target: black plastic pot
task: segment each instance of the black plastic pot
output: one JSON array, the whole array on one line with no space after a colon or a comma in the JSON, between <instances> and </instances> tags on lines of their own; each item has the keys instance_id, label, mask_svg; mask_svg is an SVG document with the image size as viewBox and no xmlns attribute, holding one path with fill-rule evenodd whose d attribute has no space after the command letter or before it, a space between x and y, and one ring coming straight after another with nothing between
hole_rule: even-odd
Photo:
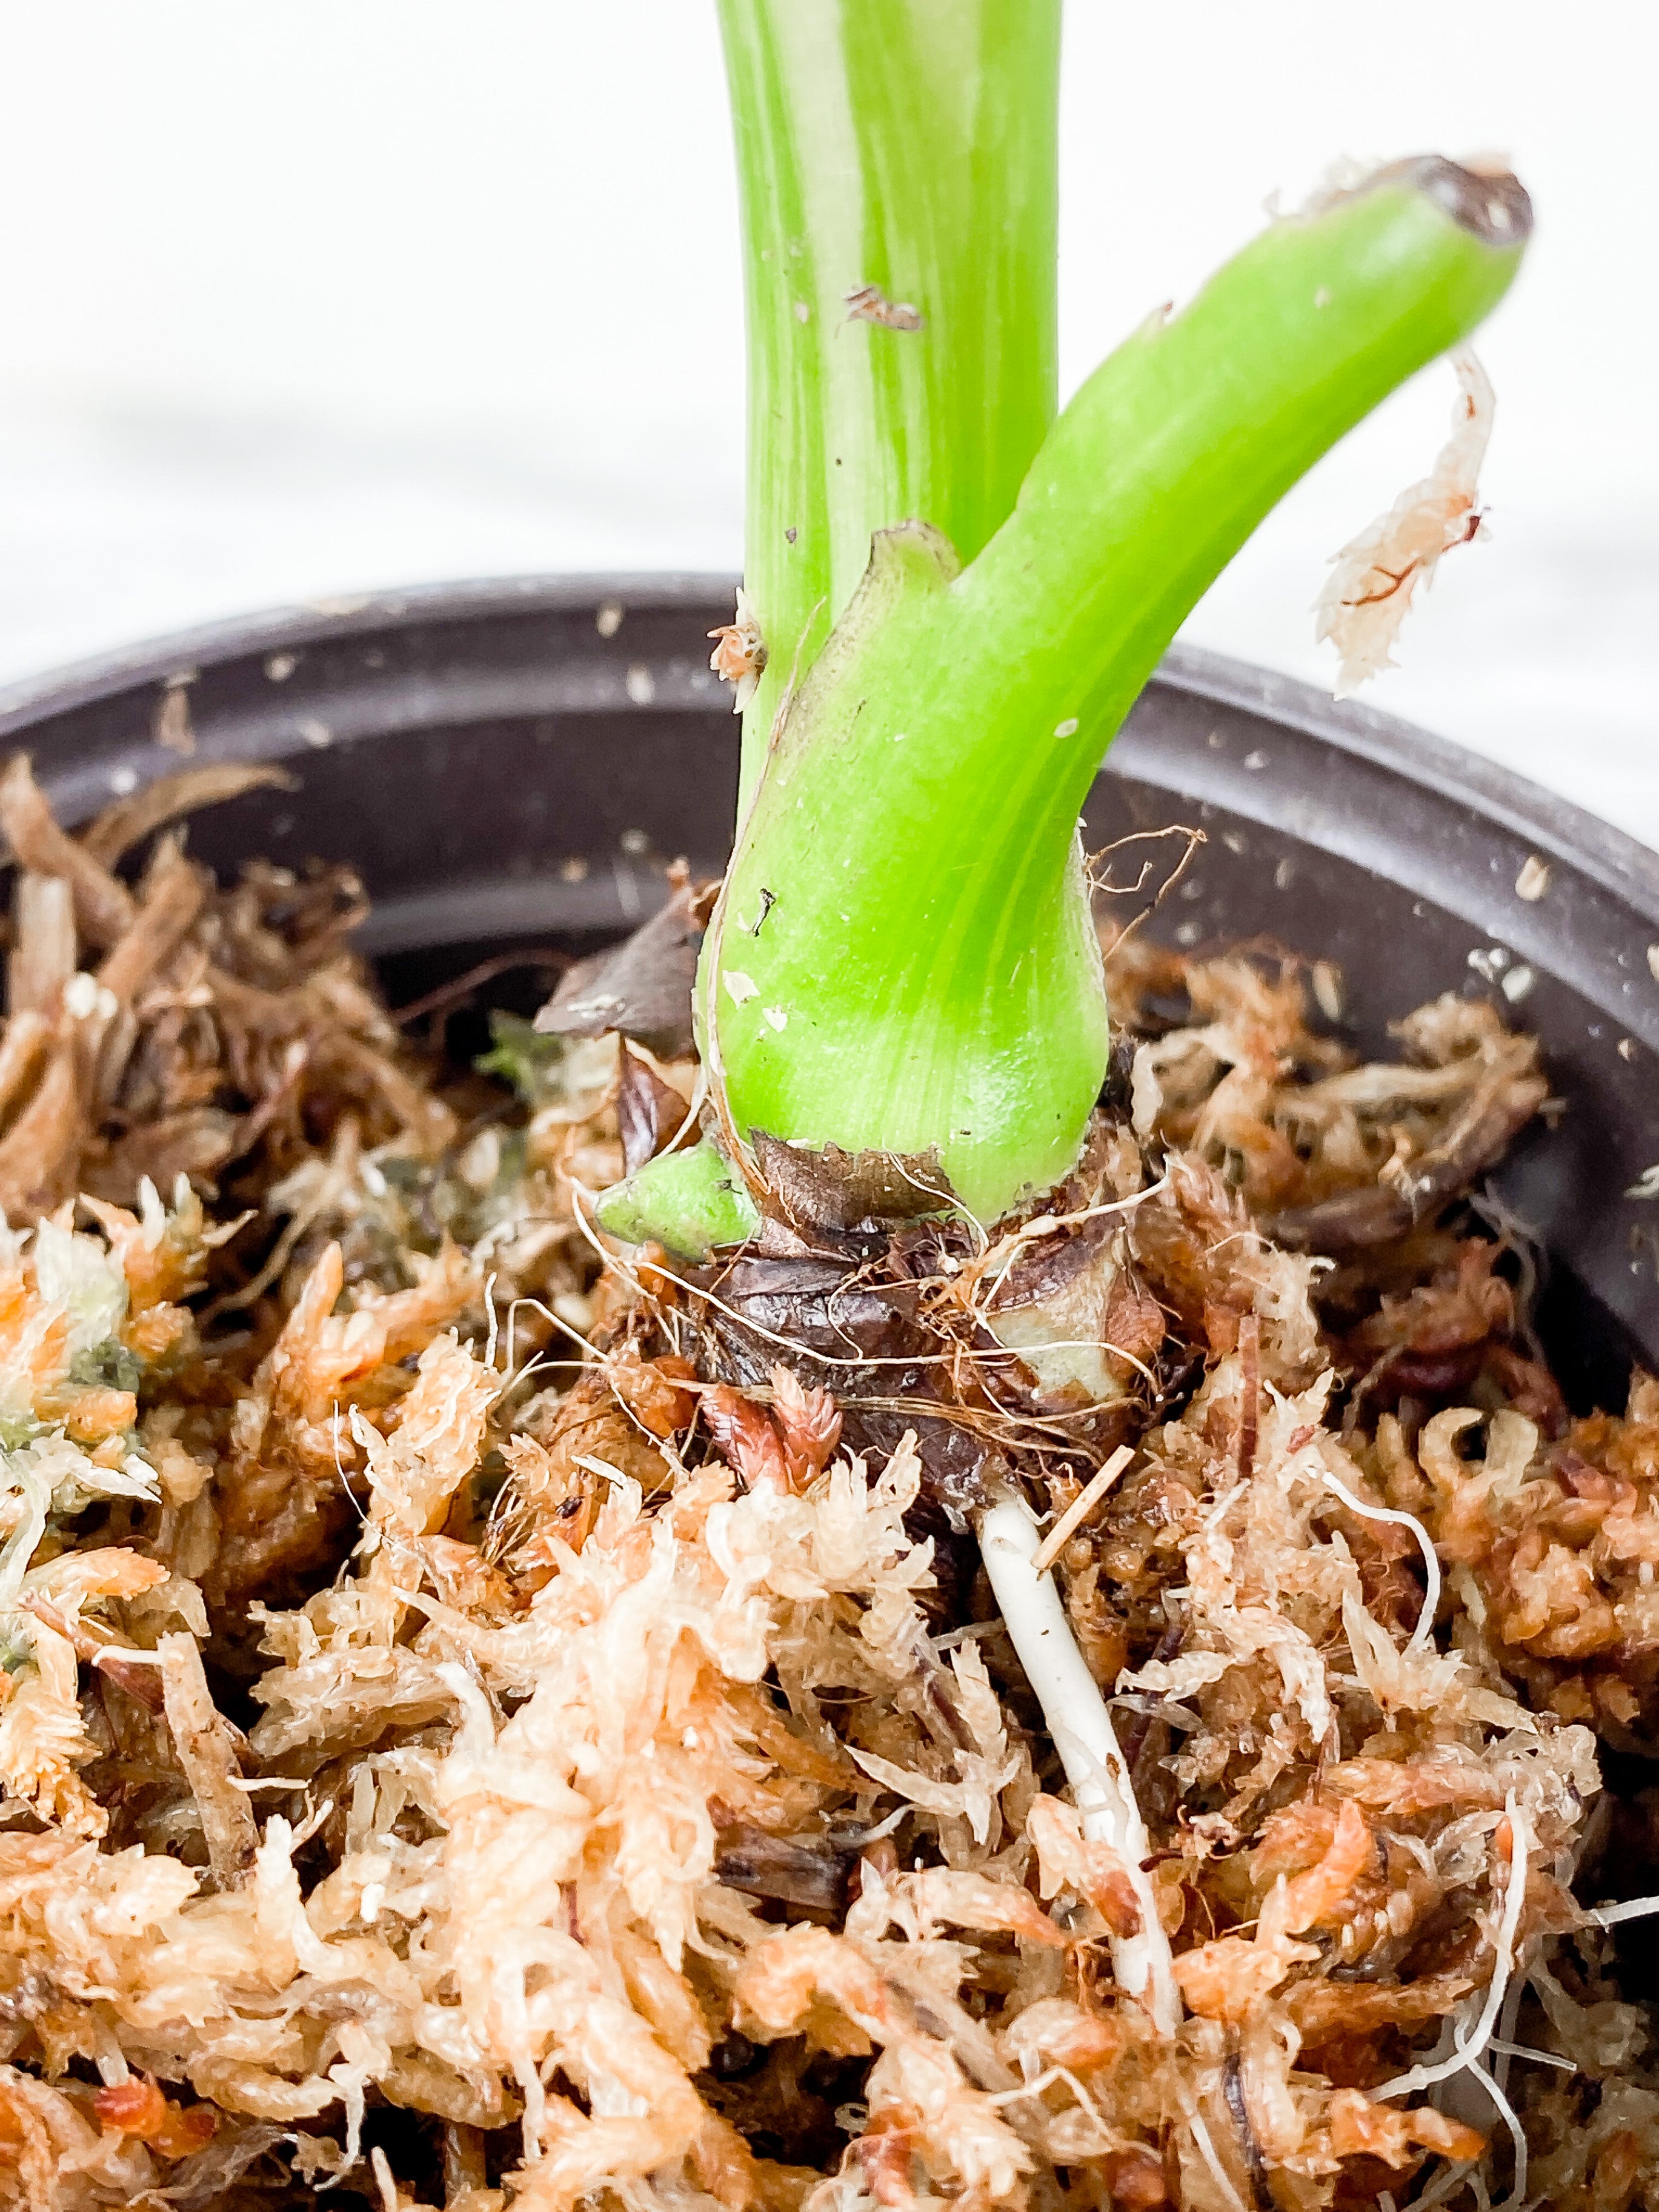
<instances>
[{"instance_id":1,"label":"black plastic pot","mask_svg":"<svg viewBox=\"0 0 1659 2212\"><path fill-rule=\"evenodd\" d=\"M298 863L315 854L356 863L376 902L364 939L401 1002L505 946L551 943L579 952L628 929L660 901L667 860L718 872L728 844L736 781L737 725L707 665L706 631L730 614L731 585L708 577L622 576L446 586L285 611L89 663L0 693L0 747L27 747L64 821L80 822L116 795L181 765L156 732L175 733L182 688L198 759L283 760L299 781L292 794L258 793L197 817L193 849L223 869L256 854ZM1231 661L1185 649L1172 653L1140 701L1090 794L1089 842L1182 822L1208 839L1152 927L1185 945L1259 935L1341 964L1355 1041L1378 1048L1390 1019L1446 988L1496 994L1543 1040L1563 1110L1518 1146L1493 1180L1501 1197L1540 1231L1557 1267L1546 1330L1580 1395L1617 1403L1632 1355L1659 1366L1659 1201L1629 1195L1659 1154L1659 856L1520 780L1400 723Z\"/></svg>"}]
</instances>

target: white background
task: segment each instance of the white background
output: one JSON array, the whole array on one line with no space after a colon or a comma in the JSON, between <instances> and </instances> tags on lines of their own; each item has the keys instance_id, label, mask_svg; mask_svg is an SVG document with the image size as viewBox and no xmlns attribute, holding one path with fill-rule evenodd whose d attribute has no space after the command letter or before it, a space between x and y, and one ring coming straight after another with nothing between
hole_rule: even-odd
<instances>
[{"instance_id":1,"label":"white background","mask_svg":"<svg viewBox=\"0 0 1659 2212\"><path fill-rule=\"evenodd\" d=\"M742 365L732 179L712 0L0 0L0 678L131 638L263 605L419 579L605 566L736 568L740 556ZM1154 303L1182 295L1255 226L1271 191L1299 198L1333 156L1504 150L1532 186L1540 222L1528 269L1481 343L1500 403L1486 483L1493 538L1450 557L1372 701L1464 739L1659 844L1659 253L1654 155L1659 46L1649 0L1395 0L1386 9L1342 0L1071 0L1064 144L1063 345L1067 389ZM1308 676L1326 671L1308 615L1328 554L1431 465L1452 394L1445 368L1421 378L1297 493L1194 617L1189 635Z\"/></svg>"}]
</instances>

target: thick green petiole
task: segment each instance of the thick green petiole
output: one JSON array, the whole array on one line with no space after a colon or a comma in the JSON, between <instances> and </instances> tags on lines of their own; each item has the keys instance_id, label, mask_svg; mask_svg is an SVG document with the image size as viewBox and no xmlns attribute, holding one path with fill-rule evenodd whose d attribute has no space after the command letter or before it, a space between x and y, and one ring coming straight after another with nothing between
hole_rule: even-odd
<instances>
[{"instance_id":1,"label":"thick green petiole","mask_svg":"<svg viewBox=\"0 0 1659 2212\"><path fill-rule=\"evenodd\" d=\"M1060 0L720 0L743 200L749 367L749 494L745 584L769 652L767 670L745 713L743 803L748 805L776 708L794 675L804 675L864 572L873 531L922 514L971 558L1006 517L1056 405L1056 165ZM916 311L919 329L869 319L883 304ZM851 315L848 296L872 286L880 297Z\"/></svg>"},{"instance_id":2,"label":"thick green petiole","mask_svg":"<svg viewBox=\"0 0 1659 2212\"><path fill-rule=\"evenodd\" d=\"M1188 611L1265 514L1331 445L1407 376L1472 331L1512 280L1531 219L1521 187L1428 157L1388 171L1316 214L1278 222L1218 274L1181 315L1146 324L1084 386L1042 446L1010 520L961 574L939 533L916 524L878 536L867 576L778 732L705 947L698 988L705 1056L750 1187L759 1181L742 1150L752 1131L848 1151L938 1155L961 1202L985 1219L1056 1181L1073 1164L1106 1066L1107 1012L1074 833L1078 811L1104 748Z\"/></svg>"},{"instance_id":3,"label":"thick green petiole","mask_svg":"<svg viewBox=\"0 0 1659 2212\"><path fill-rule=\"evenodd\" d=\"M847 1149L939 1153L963 1203L988 1218L1070 1166L1106 1066L1106 1011L1073 832L1103 749L1187 612L1262 517L1329 446L1415 369L1468 335L1504 293L1518 263L1528 213L1520 189L1428 160L1383 175L1316 215L1278 222L1220 271L1181 315L1146 324L1083 386L1040 450L1012 518L960 576L921 532L879 541L870 577L788 715L734 860L699 986L711 1066L724 1082L732 1126Z\"/></svg>"}]
</instances>

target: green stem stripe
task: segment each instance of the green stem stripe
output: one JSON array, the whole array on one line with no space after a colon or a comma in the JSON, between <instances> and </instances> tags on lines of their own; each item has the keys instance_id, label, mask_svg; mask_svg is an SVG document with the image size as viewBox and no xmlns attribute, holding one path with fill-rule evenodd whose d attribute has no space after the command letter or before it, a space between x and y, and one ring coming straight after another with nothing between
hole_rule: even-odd
<instances>
[{"instance_id":1,"label":"green stem stripe","mask_svg":"<svg viewBox=\"0 0 1659 2212\"><path fill-rule=\"evenodd\" d=\"M863 574L873 531L920 515L931 519L971 558L1006 519L1055 410L1059 0L720 0L743 206L749 365L749 486L745 582L769 652L766 674L745 713L743 806L752 794L774 714L793 677L803 676ZM847 295L869 285L923 317L918 331L848 319Z\"/></svg>"}]
</instances>

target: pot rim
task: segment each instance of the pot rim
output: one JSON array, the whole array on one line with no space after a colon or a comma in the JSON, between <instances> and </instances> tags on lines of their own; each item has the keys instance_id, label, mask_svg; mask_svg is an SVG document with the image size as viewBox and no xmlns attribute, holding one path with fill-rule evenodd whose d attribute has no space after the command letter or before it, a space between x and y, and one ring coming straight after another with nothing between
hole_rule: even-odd
<instances>
[{"instance_id":1,"label":"pot rim","mask_svg":"<svg viewBox=\"0 0 1659 2212\"><path fill-rule=\"evenodd\" d=\"M535 574L433 582L318 599L228 618L112 649L0 686L0 744L53 714L66 714L132 689L257 653L446 621L514 614L582 612L613 599L636 612L678 611L732 595L738 579L722 572L626 572ZM1456 743L1363 704L1334 702L1315 685L1206 648L1179 642L1166 654L1154 678L1228 709L1283 725L1416 787L1433 798L1466 805L1539 853L1582 872L1659 928L1659 854L1598 817Z\"/></svg>"}]
</instances>

